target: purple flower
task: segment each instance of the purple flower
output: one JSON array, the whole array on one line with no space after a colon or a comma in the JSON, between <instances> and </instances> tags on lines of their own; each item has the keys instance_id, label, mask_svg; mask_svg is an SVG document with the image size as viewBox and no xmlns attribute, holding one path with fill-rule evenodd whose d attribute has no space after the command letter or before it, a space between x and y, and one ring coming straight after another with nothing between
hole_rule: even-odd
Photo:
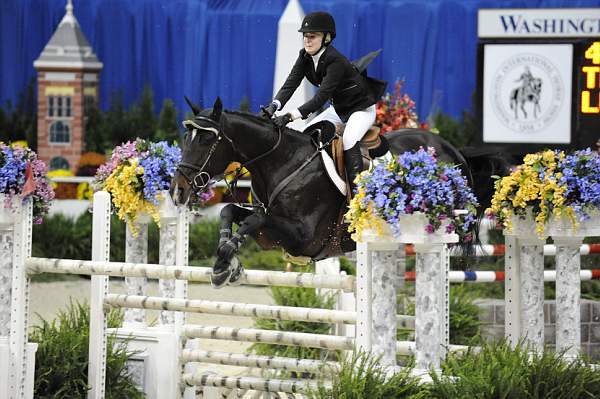
<instances>
[{"instance_id":1,"label":"purple flower","mask_svg":"<svg viewBox=\"0 0 600 399\"><path fill-rule=\"evenodd\" d=\"M23 200L31 198L33 202L33 211L34 223L39 224L42 222L43 216L47 214L51 203L54 198L54 192L49 183L46 175L47 171L45 163L37 158L37 154L29 148L25 148L18 146L12 148L4 144L0 144L0 193L6 194L9 205L10 203L9 198L17 195L22 196ZM31 169L31 175L34 185L33 191L25 193L23 191L27 178L27 170L28 164Z\"/></svg>"},{"instance_id":2,"label":"purple flower","mask_svg":"<svg viewBox=\"0 0 600 399\"><path fill-rule=\"evenodd\" d=\"M436 159L434 150L430 148L426 150L422 148L416 151L408 152L393 157L389 163L382 162L378 163L367 173L361 176L357 186L366 194L361 201L361 206L365 208L372 204L377 215L391 224L393 229L399 234L397 222L402 215L412 214L417 211L423 212L427 216L429 223L426 231L431 233L437 230L445 219L451 219L452 231L456 231L460 234L468 230L474 220L475 208L478 204L476 199L466 180L462 175L459 167L441 162ZM455 217L453 211L457 209L465 209L469 212L467 216Z\"/></svg>"}]
</instances>

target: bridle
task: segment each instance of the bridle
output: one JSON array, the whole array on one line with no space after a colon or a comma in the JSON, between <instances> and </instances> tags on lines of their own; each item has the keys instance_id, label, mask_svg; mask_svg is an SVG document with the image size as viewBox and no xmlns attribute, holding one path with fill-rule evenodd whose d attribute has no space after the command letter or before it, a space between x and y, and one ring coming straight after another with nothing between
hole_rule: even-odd
<instances>
[{"instance_id":1,"label":"bridle","mask_svg":"<svg viewBox=\"0 0 600 399\"><path fill-rule=\"evenodd\" d=\"M201 167L187 162L181 162L176 170L183 176L196 195L201 193L207 189L211 183L221 180L230 174L239 174L239 171L253 163L267 156L277 149L281 142L282 136L281 128L278 129L278 138L276 143L270 149L254 158L241 164L235 171L222 173L213 177L207 172L204 169L208 164L221 140L224 138L232 145L233 150L239 154L233 142L223 131L222 125L207 117L201 116L197 116L192 120L187 120L182 123L187 130L191 127L196 129L209 132L215 136L216 140L209 149L207 156ZM180 168L183 167L192 170L195 174L191 176ZM198 121L207 122L210 126L199 126Z\"/></svg>"}]
</instances>

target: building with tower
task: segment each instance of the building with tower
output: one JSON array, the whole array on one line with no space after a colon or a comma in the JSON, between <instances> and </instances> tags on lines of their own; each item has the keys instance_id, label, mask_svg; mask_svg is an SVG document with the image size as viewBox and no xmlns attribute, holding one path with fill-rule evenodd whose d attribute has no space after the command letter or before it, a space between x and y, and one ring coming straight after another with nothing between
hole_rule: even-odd
<instances>
[{"instance_id":1,"label":"building with tower","mask_svg":"<svg viewBox=\"0 0 600 399\"><path fill-rule=\"evenodd\" d=\"M39 57L33 64L37 71L38 89L38 117L37 132L38 146L37 150L39 158L46 162L50 170L65 169L76 172L77 164L84 150L84 142L86 113L93 104L97 104L99 97L99 77L103 64L99 61L85 37L73 12L72 0L68 0L65 15Z\"/></svg>"}]
</instances>

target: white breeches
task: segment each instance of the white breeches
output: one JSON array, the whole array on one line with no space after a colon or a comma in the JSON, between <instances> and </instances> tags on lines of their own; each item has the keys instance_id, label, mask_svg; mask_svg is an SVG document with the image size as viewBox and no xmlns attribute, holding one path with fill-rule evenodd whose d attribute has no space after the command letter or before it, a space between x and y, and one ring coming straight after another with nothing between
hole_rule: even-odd
<instances>
[{"instance_id":1,"label":"white breeches","mask_svg":"<svg viewBox=\"0 0 600 399\"><path fill-rule=\"evenodd\" d=\"M365 134L375 121L376 115L376 106L372 105L362 110L354 112L349 118L346 124L343 136L343 147L345 151L353 147ZM304 127L303 131L309 126L319 121L326 120L336 124L341 124L343 123L333 107L334 106L330 106L312 120L311 120L310 125Z\"/></svg>"}]
</instances>

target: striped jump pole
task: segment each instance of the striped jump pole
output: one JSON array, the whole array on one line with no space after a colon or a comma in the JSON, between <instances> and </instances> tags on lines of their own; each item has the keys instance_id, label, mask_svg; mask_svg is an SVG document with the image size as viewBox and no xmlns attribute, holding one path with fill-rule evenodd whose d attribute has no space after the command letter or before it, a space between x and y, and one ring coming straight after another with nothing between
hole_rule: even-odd
<instances>
[{"instance_id":1,"label":"striped jump pole","mask_svg":"<svg viewBox=\"0 0 600 399\"><path fill-rule=\"evenodd\" d=\"M474 282L480 283L499 282L504 282L506 275L504 271L449 271L449 283ZM580 276L580 281L600 280L600 269L584 269L579 271ZM557 280L557 270L544 270L543 278L545 282L553 282ZM415 281L416 277L416 272L405 272L405 281Z\"/></svg>"}]
</instances>

